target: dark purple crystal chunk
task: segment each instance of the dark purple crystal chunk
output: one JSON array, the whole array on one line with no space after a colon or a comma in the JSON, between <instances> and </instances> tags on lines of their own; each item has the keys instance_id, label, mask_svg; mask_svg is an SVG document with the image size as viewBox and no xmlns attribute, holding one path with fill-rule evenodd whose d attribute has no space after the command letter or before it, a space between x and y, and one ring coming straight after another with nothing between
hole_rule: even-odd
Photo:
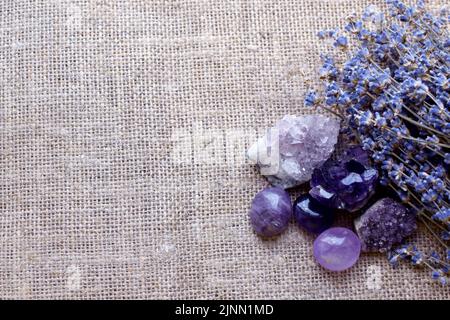
<instances>
[{"instance_id":1,"label":"dark purple crystal chunk","mask_svg":"<svg viewBox=\"0 0 450 320\"><path fill-rule=\"evenodd\" d=\"M292 217L292 203L289 194L283 189L276 187L269 187L258 193L253 200L249 215L252 226L256 233L265 237L271 237L282 233L287 227L289 222Z\"/></svg>"},{"instance_id":2,"label":"dark purple crystal chunk","mask_svg":"<svg viewBox=\"0 0 450 320\"><path fill-rule=\"evenodd\" d=\"M392 246L401 242L406 237L412 234L416 228L416 218L414 214L406 209L403 205L389 198L385 198L378 201L374 204L361 216L355 220L355 229L361 241L363 251L379 251L383 252L389 250Z\"/></svg>"},{"instance_id":3,"label":"dark purple crystal chunk","mask_svg":"<svg viewBox=\"0 0 450 320\"><path fill-rule=\"evenodd\" d=\"M332 209L329 208L322 205L308 194L304 194L297 198L294 204L294 217L298 225L303 228L310 232L315 233L320 233L329 228L332 224L334 219L334 215Z\"/></svg>"},{"instance_id":4,"label":"dark purple crystal chunk","mask_svg":"<svg viewBox=\"0 0 450 320\"><path fill-rule=\"evenodd\" d=\"M337 160L328 159L320 168L315 169L312 176L310 195L323 205L332 208L343 209L352 212L362 208L373 194L377 183L378 175L378 171L371 166L368 153L358 146L355 146L350 148Z\"/></svg>"}]
</instances>

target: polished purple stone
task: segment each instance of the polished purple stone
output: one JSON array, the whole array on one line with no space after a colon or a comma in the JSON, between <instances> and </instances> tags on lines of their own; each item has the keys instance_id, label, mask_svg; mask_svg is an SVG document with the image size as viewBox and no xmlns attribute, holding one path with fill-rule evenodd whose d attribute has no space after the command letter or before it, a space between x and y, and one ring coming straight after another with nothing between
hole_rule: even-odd
<instances>
[{"instance_id":1,"label":"polished purple stone","mask_svg":"<svg viewBox=\"0 0 450 320\"><path fill-rule=\"evenodd\" d=\"M269 187L258 193L253 200L249 215L252 226L256 233L265 237L271 237L282 233L287 227L289 222L292 217L292 203L289 194L283 189L276 187Z\"/></svg>"},{"instance_id":2,"label":"polished purple stone","mask_svg":"<svg viewBox=\"0 0 450 320\"><path fill-rule=\"evenodd\" d=\"M368 154L360 146L349 147L340 158L336 160L330 159L325 162L323 166L314 170L310 184L311 186L310 195L322 204L331 208L341 209L353 212L362 208L368 201L375 191L378 178L378 171L371 166Z\"/></svg>"},{"instance_id":3,"label":"polished purple stone","mask_svg":"<svg viewBox=\"0 0 450 320\"><path fill-rule=\"evenodd\" d=\"M334 215L333 210L329 208L322 205L308 194L304 194L298 197L294 203L293 210L294 217L298 225L303 228L310 232L315 233L319 233L329 228L332 224L334 219Z\"/></svg>"},{"instance_id":4,"label":"polished purple stone","mask_svg":"<svg viewBox=\"0 0 450 320\"><path fill-rule=\"evenodd\" d=\"M359 257L361 249L361 242L355 233L347 228L335 227L326 230L318 236L314 242L313 249L314 257L321 266L331 271L342 271L348 269L356 263Z\"/></svg>"}]
</instances>

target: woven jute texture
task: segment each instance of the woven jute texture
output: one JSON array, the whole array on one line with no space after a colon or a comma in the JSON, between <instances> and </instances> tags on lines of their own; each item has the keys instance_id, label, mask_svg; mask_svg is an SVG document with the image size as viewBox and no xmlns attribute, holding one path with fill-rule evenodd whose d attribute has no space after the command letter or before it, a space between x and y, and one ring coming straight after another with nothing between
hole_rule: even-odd
<instances>
[{"instance_id":1,"label":"woven jute texture","mask_svg":"<svg viewBox=\"0 0 450 320\"><path fill-rule=\"evenodd\" d=\"M315 37L317 31L343 24L342 19L353 11L359 13L373 0L178 0L169 1L147 0L0 0L0 297L28 299L156 299L206 298L345 299L405 299L410 298L449 299L450 290L433 283L426 272L405 266L392 271L383 255L363 255L355 267L343 273L329 273L317 266L312 257L312 238L292 224L287 232L274 241L264 241L255 236L248 222L247 214L252 197L267 184L254 167L245 160L244 151L257 134L285 114L312 113L302 106L305 76L318 70L319 55L325 48ZM424 232L416 240L421 249L432 245L431 238ZM429 8L438 8L446 0L427 2ZM383 1L374 1L382 8Z\"/></svg>"}]
</instances>

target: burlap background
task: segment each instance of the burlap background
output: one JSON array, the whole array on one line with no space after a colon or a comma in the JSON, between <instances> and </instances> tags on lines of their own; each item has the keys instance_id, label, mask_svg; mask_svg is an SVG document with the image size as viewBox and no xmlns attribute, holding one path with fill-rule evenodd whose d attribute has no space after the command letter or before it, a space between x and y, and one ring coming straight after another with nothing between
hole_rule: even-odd
<instances>
[{"instance_id":1,"label":"burlap background","mask_svg":"<svg viewBox=\"0 0 450 320\"><path fill-rule=\"evenodd\" d=\"M315 37L317 30L332 27L353 10L359 12L372 0L258 0L192 0L168 1L146 0L1 0L0 8L0 297L5 298L199 298L372 298L395 299L415 298L448 299L450 291L431 282L428 274L405 267L395 271L388 266L384 256L364 255L356 266L347 272L335 274L326 272L314 263L311 252L312 238L293 225L277 241L262 241L253 234L247 220L247 212L252 196L267 184L243 158L247 138L287 113L297 114L307 112L301 105L305 87L300 70L311 74L317 64L320 47ZM437 7L446 0L429 2L430 7ZM429 241L426 237L418 240L426 246Z\"/></svg>"}]
</instances>

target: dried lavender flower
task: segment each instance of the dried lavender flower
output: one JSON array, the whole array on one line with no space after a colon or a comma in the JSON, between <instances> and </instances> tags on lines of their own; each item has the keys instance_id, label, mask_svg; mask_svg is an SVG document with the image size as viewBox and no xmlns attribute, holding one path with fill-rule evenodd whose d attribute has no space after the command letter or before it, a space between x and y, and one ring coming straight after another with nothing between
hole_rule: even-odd
<instances>
[{"instance_id":1,"label":"dried lavender flower","mask_svg":"<svg viewBox=\"0 0 450 320\"><path fill-rule=\"evenodd\" d=\"M307 94L305 104L309 106L322 106L343 119L342 131L351 132L350 137L368 151L380 170L380 183L394 190L400 199L413 210L447 252L450 227L450 188L448 175L450 160L450 38L449 34L450 14L445 8L437 15L427 11L422 0L410 6L398 0L386 0L389 10L388 15L371 5L359 21L354 14L349 18L343 32L336 31L321 33L323 38L331 38L340 52L345 51L344 61L331 57L325 57L320 73L324 88L316 88ZM420 262L419 255L411 254L411 261Z\"/></svg>"}]
</instances>

